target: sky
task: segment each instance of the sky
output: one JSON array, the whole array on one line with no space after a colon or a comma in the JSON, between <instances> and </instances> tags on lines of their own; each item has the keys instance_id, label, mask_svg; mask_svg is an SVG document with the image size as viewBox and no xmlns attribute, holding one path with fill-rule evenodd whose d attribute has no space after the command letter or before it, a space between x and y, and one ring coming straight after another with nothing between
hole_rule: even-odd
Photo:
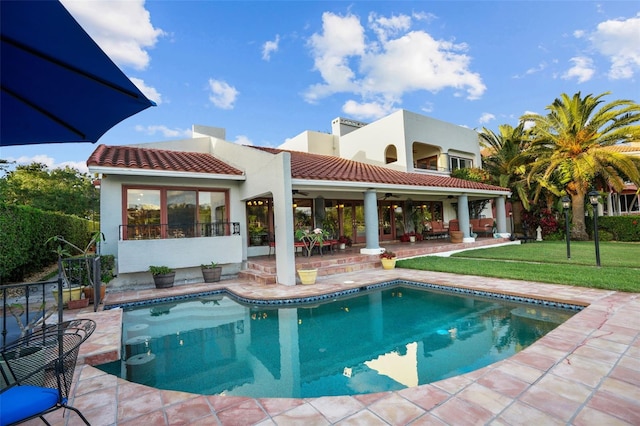
<instances>
[{"instance_id":1,"label":"sky","mask_svg":"<svg viewBox=\"0 0 640 426\"><path fill-rule=\"evenodd\" d=\"M496 131L500 124L516 125L524 113L545 114L545 108L563 93L597 94L611 92L604 100L628 99L640 103L640 3L636 1L338 1L94 1L62 0L64 6L129 78L157 105L118 123L95 144L49 144L0 148L0 157L24 165L38 160L52 168L68 165L87 172L86 161L98 144L121 145L189 138L192 124L226 128L226 140L243 144L275 147L306 130L331 133L331 121L339 116L369 123L400 108L480 131L484 127Z\"/></svg>"}]
</instances>

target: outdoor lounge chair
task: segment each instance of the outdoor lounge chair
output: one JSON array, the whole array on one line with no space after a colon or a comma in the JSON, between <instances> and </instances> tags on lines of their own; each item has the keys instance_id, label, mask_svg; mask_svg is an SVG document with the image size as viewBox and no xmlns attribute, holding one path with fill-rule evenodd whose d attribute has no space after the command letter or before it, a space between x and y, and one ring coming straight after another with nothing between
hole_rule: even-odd
<instances>
[{"instance_id":1,"label":"outdoor lounge chair","mask_svg":"<svg viewBox=\"0 0 640 426\"><path fill-rule=\"evenodd\" d=\"M46 327L16 341L2 348L0 371L3 380L0 384L4 387L0 392L0 426L12 425L38 417L46 424L50 425L43 416L60 408L67 408L77 413L85 424L89 423L79 410L68 405L68 399L80 345L94 332L96 325L94 321L86 319L77 319Z\"/></svg>"}]
</instances>

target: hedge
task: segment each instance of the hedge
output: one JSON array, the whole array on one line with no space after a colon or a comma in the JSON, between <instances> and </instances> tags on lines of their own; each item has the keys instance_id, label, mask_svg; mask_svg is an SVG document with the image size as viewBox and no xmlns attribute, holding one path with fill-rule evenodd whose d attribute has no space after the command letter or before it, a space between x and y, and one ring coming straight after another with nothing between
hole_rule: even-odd
<instances>
[{"instance_id":1,"label":"hedge","mask_svg":"<svg viewBox=\"0 0 640 426\"><path fill-rule=\"evenodd\" d=\"M45 244L48 239L55 235L62 235L66 239L81 247L85 247L90 238L89 221L73 216L52 212L44 211L27 206L11 205L0 203L0 280L5 281L19 281L23 279L25 274L40 270L56 261L56 254L52 252L52 244Z\"/></svg>"},{"instance_id":2,"label":"hedge","mask_svg":"<svg viewBox=\"0 0 640 426\"><path fill-rule=\"evenodd\" d=\"M636 215L631 215L629 216L599 216L598 220L599 236L603 230L604 231L606 240L606 233L610 233L614 241L629 242L640 242L640 216ZM593 238L593 218L590 216L584 219L588 234Z\"/></svg>"}]
</instances>

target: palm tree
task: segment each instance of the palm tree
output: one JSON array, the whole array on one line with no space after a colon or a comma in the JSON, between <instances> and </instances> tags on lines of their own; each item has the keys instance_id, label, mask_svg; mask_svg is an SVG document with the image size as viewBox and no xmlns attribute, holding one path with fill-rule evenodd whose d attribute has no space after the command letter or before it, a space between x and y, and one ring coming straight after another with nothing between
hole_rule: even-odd
<instances>
[{"instance_id":1,"label":"palm tree","mask_svg":"<svg viewBox=\"0 0 640 426\"><path fill-rule=\"evenodd\" d=\"M546 187L564 192L571 197L573 218L571 237L577 240L589 239L585 228L585 196L597 179L603 181L616 190L621 190L625 178L640 186L640 172L637 165L630 156L603 148L624 142L637 140L640 136L640 105L630 100L617 100L604 104L602 99L609 91L596 96L590 94L582 98L579 92L570 97L564 93L547 107L548 115L527 114L520 118L525 122L530 122L535 126L531 129L533 136L531 151L534 159L529 172L529 181L537 180L539 188Z\"/></svg>"},{"instance_id":2,"label":"palm tree","mask_svg":"<svg viewBox=\"0 0 640 426\"><path fill-rule=\"evenodd\" d=\"M492 177L496 185L511 189L515 199L519 199L526 210L530 208L526 175L529 160L526 149L529 143L523 121L515 128L508 124L500 125L497 134L491 130L485 128L479 133L481 146L485 149L486 154L483 158L483 169L487 170Z\"/></svg>"}]
</instances>

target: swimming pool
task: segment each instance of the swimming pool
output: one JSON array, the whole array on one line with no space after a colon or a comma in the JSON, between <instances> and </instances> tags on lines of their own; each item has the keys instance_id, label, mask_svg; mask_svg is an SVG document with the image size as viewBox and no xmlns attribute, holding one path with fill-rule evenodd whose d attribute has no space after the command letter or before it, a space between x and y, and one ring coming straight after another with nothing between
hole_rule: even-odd
<instances>
[{"instance_id":1,"label":"swimming pool","mask_svg":"<svg viewBox=\"0 0 640 426\"><path fill-rule=\"evenodd\" d=\"M427 291L418 283L396 282L353 290L344 294L275 302L235 300L224 293L204 295L193 298L125 309L123 330L124 361L115 367L123 378L160 388L207 394L240 395L254 397L310 397L367 393L400 389L431 382L471 371L508 357L529 345L577 312L581 308L563 304L561 310L547 302L515 303L501 295L443 293L443 288Z\"/></svg>"}]
</instances>

